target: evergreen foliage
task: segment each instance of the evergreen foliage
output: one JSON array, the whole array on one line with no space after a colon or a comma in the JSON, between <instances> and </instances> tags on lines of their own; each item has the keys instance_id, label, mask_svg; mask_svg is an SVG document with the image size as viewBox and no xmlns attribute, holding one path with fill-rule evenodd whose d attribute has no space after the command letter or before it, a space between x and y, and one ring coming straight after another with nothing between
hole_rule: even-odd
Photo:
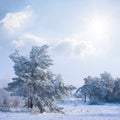
<instances>
[{"instance_id":1,"label":"evergreen foliage","mask_svg":"<svg viewBox=\"0 0 120 120\"><path fill-rule=\"evenodd\" d=\"M62 79L60 75L55 76L49 69L50 66L54 64L51 62L53 62L48 54L48 47L49 46L45 45L41 47L36 46L32 47L32 49L28 57L19 55L19 51L15 51L15 53L11 54L10 57L11 59L14 63L14 67L15 73L17 77L12 79L14 80L12 82L8 84L7 90L12 92L12 95L21 96L29 99L30 97L32 100L32 105L38 107L41 113L45 111L49 111L60 112L60 108L56 105L54 104L54 100L63 98L61 97L70 93L71 89L71 87L66 87L62 81Z\"/></svg>"},{"instance_id":2,"label":"evergreen foliage","mask_svg":"<svg viewBox=\"0 0 120 120\"><path fill-rule=\"evenodd\" d=\"M120 78L113 79L111 75L110 74L110 73L105 72L101 74L100 73L100 77L93 77L89 76L86 78L84 78L85 84L76 91L75 95L78 97L81 97L86 103L86 98L88 98L90 102L90 104L98 104L102 102L120 102Z\"/></svg>"}]
</instances>

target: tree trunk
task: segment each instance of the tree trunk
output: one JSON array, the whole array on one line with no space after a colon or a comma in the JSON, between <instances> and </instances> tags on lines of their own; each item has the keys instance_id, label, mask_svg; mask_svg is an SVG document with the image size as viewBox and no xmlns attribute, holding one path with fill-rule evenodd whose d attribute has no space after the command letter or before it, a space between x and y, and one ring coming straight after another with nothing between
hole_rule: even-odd
<instances>
[{"instance_id":1,"label":"tree trunk","mask_svg":"<svg viewBox=\"0 0 120 120\"><path fill-rule=\"evenodd\" d=\"M84 96L84 102L86 102L86 93Z\"/></svg>"}]
</instances>

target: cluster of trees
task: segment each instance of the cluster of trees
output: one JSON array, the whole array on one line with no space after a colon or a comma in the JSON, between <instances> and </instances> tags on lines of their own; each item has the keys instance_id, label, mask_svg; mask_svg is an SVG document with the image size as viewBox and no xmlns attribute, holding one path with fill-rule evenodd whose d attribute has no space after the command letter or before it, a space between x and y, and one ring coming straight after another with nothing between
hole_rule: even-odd
<instances>
[{"instance_id":1,"label":"cluster of trees","mask_svg":"<svg viewBox=\"0 0 120 120\"><path fill-rule=\"evenodd\" d=\"M77 97L81 97L86 103L87 98L90 102L90 104L98 104L102 102L120 102L120 78L116 78L114 79L111 75L110 73L105 72L101 74L100 73L100 77L93 77L89 76L86 78L84 78L84 80L85 84L81 87L78 89L77 90L75 94Z\"/></svg>"},{"instance_id":2,"label":"cluster of trees","mask_svg":"<svg viewBox=\"0 0 120 120\"><path fill-rule=\"evenodd\" d=\"M60 112L61 110L55 103L55 102L53 101L62 99L65 96L70 94L71 92L75 87L71 86L65 86L62 80L61 74L60 76L59 74L57 75L53 74L50 70L50 66L53 65L53 62L50 57L48 53L48 47L49 46L45 45L40 47L38 46L36 46L32 47L31 52L30 50L29 56L23 56L19 54L19 51L15 51L14 53L10 55L11 60L14 62L14 69L16 76L11 83L9 83L7 88L5 89L11 92L11 95L16 96L20 96L26 99L28 102L26 105L28 104L29 106L29 99L30 101L31 107L33 106L38 108L41 113L45 111L49 111Z\"/></svg>"},{"instance_id":3,"label":"cluster of trees","mask_svg":"<svg viewBox=\"0 0 120 120\"><path fill-rule=\"evenodd\" d=\"M19 54L19 51L15 51L14 53L10 55L11 60L14 62L14 69L16 76L11 83L9 83L7 88L5 89L10 92L12 96L18 96L25 99L24 100L25 106L38 108L41 113L45 111L50 112L61 112L61 108L58 107L55 103L56 100L60 100L66 96L70 95L72 90L76 89L73 85L65 86L62 80L62 76L59 74L55 75L51 70L50 72L50 66L54 64L48 53L48 47L49 46L45 45L40 47L36 46L32 47L31 52L30 50L29 56L23 56ZM103 102L120 102L120 78L117 78L113 79L113 78L110 74L110 73L105 72L101 74L100 73L100 77L94 77L88 76L88 77L84 79L85 84L76 91L75 96L80 97L86 102L88 98L91 104L97 104ZM11 97L10 94L2 89L0 89L0 107L13 107L20 106L20 102L18 98L19 97Z\"/></svg>"}]
</instances>

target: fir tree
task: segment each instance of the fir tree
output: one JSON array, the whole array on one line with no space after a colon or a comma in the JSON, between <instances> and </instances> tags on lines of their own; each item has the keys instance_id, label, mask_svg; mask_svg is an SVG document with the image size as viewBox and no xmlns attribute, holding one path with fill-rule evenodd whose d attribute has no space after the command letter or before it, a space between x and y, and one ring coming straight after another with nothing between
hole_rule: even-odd
<instances>
[{"instance_id":1,"label":"fir tree","mask_svg":"<svg viewBox=\"0 0 120 120\"><path fill-rule=\"evenodd\" d=\"M55 80L54 75L49 69L50 66L53 65L52 61L49 55L48 54L48 47L49 46L45 45L41 47L35 46L34 48L33 46L29 56L28 57L22 56L20 55L18 51L15 51L15 53L11 54L10 57L14 63L14 67L15 73L17 77L12 79L14 80L12 82L8 84L8 86L7 90L12 91L12 95L21 96L30 99L31 99L32 105L38 107L41 113L45 111L50 111L59 112L60 110L58 106L54 104L54 100L59 99L64 95L67 95L70 90L69 88L65 86L61 80L61 79L56 78Z\"/></svg>"}]
</instances>

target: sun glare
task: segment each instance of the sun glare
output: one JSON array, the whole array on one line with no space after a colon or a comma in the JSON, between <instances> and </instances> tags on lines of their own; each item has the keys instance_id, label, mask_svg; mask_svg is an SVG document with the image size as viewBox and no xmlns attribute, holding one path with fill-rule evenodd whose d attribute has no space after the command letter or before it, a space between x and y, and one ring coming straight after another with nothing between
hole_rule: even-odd
<instances>
[{"instance_id":1,"label":"sun glare","mask_svg":"<svg viewBox=\"0 0 120 120\"><path fill-rule=\"evenodd\" d=\"M99 36L104 36L108 31L108 27L107 23L104 19L94 18L96 19L92 19L90 22L89 29L91 33L92 31L92 34Z\"/></svg>"},{"instance_id":2,"label":"sun glare","mask_svg":"<svg viewBox=\"0 0 120 120\"><path fill-rule=\"evenodd\" d=\"M104 45L108 44L109 40L108 38L109 38L111 34L111 30L112 26L110 19L111 21L110 17L108 20L108 17L104 16L95 16L90 18L88 18L90 19L85 22L87 22L86 26L87 24L87 34L86 34L89 39L89 41L93 43L95 46L99 47L99 46L103 47Z\"/></svg>"}]
</instances>

